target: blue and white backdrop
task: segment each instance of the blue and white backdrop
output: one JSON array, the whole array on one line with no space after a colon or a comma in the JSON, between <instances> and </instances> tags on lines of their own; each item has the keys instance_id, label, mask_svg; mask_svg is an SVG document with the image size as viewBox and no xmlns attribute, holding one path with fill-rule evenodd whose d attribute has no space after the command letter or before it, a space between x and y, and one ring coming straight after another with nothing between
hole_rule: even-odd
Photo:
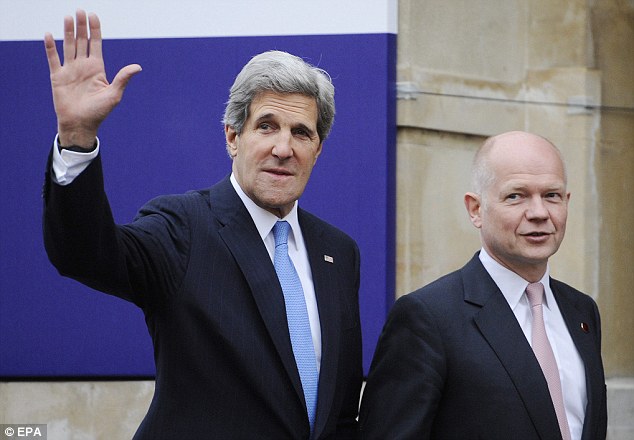
<instances>
[{"instance_id":1,"label":"blue and white backdrop","mask_svg":"<svg viewBox=\"0 0 634 440\"><path fill-rule=\"evenodd\" d=\"M364 343L364 368L368 369L374 347L394 295L395 245L395 116L396 0L207 0L85 0L81 4L65 0L0 0L0 143L3 152L0 162L2 216L0 223L0 378L151 377L154 373L151 342L141 312L132 304L91 290L74 281L60 277L46 258L41 235L41 192L47 155L57 131L42 36L51 31L58 42L63 38L63 15L73 15L77 7L99 14L102 24L105 63L109 79L124 65L138 62L144 70L130 82L122 102L101 127L106 186L117 222L128 222L143 203L158 194L181 192L209 186L230 172L230 161L226 155L221 117L231 82L242 66L255 54L272 49L287 50L330 72L336 88L337 117L300 205L344 230L358 241L362 254L362 279L360 297Z\"/></svg>"}]
</instances>

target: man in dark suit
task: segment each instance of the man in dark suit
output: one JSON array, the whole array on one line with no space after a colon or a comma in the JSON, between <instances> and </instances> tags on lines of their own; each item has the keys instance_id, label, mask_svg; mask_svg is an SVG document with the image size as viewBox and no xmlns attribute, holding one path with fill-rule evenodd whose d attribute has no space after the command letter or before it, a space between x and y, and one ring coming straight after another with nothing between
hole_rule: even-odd
<instances>
[{"instance_id":1,"label":"man in dark suit","mask_svg":"<svg viewBox=\"0 0 634 440\"><path fill-rule=\"evenodd\" d=\"M510 132L488 139L476 154L473 170L473 192L466 193L465 204L472 222L480 231L482 249L462 268L398 300L391 310L378 344L363 395L360 418L362 438L369 439L604 439L606 434L606 394L601 355L599 314L595 302L588 296L549 276L548 258L557 251L564 236L569 198L563 161L558 150L544 138L524 132Z\"/></svg>"},{"instance_id":2,"label":"man in dark suit","mask_svg":"<svg viewBox=\"0 0 634 440\"><path fill-rule=\"evenodd\" d=\"M296 206L334 119L334 88L327 74L290 54L274 51L255 56L242 70L231 89L225 113L226 148L232 159L232 174L209 189L156 198L144 206L131 224L115 225L104 190L97 128L121 98L128 80L141 69L137 64L124 67L109 85L104 75L99 18L78 10L76 34L72 17L65 17L64 63L62 67L51 34L45 36L58 129L45 186L44 233L47 254L60 273L94 288L131 301L143 310L154 347L156 367L156 390L151 406L135 437L141 439L333 439L358 437L357 410L362 377L360 324L358 307L359 251L349 236Z\"/></svg>"}]
</instances>

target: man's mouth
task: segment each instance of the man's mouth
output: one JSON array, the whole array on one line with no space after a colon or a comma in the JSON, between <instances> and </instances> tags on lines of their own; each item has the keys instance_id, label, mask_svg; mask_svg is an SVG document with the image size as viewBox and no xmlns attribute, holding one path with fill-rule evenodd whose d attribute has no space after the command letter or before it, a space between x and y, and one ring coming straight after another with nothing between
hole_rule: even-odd
<instances>
[{"instance_id":1,"label":"man's mouth","mask_svg":"<svg viewBox=\"0 0 634 440\"><path fill-rule=\"evenodd\" d=\"M274 168L272 169L267 169L266 172L277 175L284 176L289 176L293 174L289 171L285 169L279 168Z\"/></svg>"},{"instance_id":2,"label":"man's mouth","mask_svg":"<svg viewBox=\"0 0 634 440\"><path fill-rule=\"evenodd\" d=\"M544 243L549 240L552 233L548 232L540 231L536 231L532 232L529 232L521 235L529 242L534 243L536 244L543 243Z\"/></svg>"}]
</instances>

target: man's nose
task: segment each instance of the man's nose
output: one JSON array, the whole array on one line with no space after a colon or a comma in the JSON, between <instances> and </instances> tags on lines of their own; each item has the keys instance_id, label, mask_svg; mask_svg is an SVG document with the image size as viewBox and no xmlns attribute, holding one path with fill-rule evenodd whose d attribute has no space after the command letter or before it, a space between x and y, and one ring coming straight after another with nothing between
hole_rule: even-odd
<instances>
[{"instance_id":1,"label":"man's nose","mask_svg":"<svg viewBox=\"0 0 634 440\"><path fill-rule=\"evenodd\" d=\"M526 217L530 220L541 220L549 218L549 212L545 204L545 202L541 196L535 196L530 199L529 202L528 208L526 212Z\"/></svg>"},{"instance_id":2,"label":"man's nose","mask_svg":"<svg viewBox=\"0 0 634 440\"><path fill-rule=\"evenodd\" d=\"M272 154L280 159L287 159L293 155L292 142L292 135L289 131L281 130L275 138L273 147Z\"/></svg>"}]
</instances>

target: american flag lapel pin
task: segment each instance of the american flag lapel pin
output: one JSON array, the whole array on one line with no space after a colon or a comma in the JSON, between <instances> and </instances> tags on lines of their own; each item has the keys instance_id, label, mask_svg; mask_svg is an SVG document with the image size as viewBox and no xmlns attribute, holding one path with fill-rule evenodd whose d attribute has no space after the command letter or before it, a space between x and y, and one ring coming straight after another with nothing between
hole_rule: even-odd
<instances>
[{"instance_id":1,"label":"american flag lapel pin","mask_svg":"<svg viewBox=\"0 0 634 440\"><path fill-rule=\"evenodd\" d=\"M332 264L333 262L334 264L334 260L333 257L328 255L324 255L324 261L325 261Z\"/></svg>"}]
</instances>

